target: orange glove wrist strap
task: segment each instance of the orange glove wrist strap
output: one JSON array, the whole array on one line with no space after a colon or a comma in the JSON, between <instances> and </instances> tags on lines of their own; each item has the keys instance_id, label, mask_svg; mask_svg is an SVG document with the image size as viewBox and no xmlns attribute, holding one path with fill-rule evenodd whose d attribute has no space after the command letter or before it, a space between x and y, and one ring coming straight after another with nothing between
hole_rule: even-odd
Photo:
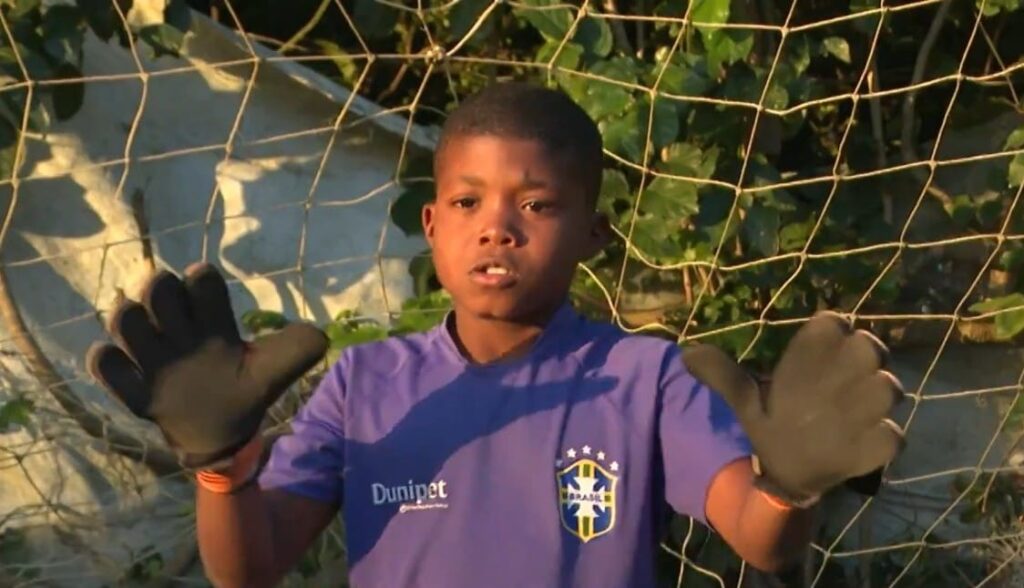
<instances>
[{"instance_id":1,"label":"orange glove wrist strap","mask_svg":"<svg viewBox=\"0 0 1024 588\"><path fill-rule=\"evenodd\" d=\"M778 510L783 511L788 511L793 510L796 506L785 502L780 499L769 494L759 489L758 491L762 498L769 504Z\"/></svg>"},{"instance_id":2,"label":"orange glove wrist strap","mask_svg":"<svg viewBox=\"0 0 1024 588\"><path fill-rule=\"evenodd\" d=\"M260 464L263 446L261 436L257 434L254 438L235 454L231 464L223 470L214 471L210 470L200 470L195 476L198 484L209 491L220 494L229 494L245 485L256 475Z\"/></svg>"}]
</instances>

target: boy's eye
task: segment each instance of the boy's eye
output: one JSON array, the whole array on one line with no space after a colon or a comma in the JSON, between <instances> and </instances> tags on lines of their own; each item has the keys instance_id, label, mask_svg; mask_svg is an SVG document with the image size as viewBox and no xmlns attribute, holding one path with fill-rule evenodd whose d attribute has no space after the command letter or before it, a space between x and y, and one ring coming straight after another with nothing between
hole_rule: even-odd
<instances>
[{"instance_id":1,"label":"boy's eye","mask_svg":"<svg viewBox=\"0 0 1024 588\"><path fill-rule=\"evenodd\" d=\"M452 201L453 206L460 208L469 208L476 204L476 198L468 196L464 197L457 198Z\"/></svg>"},{"instance_id":2,"label":"boy's eye","mask_svg":"<svg viewBox=\"0 0 1024 588\"><path fill-rule=\"evenodd\" d=\"M524 208L532 212L541 212L548 209L552 208L552 204L547 202L532 200L534 201L529 201L524 204Z\"/></svg>"}]
</instances>

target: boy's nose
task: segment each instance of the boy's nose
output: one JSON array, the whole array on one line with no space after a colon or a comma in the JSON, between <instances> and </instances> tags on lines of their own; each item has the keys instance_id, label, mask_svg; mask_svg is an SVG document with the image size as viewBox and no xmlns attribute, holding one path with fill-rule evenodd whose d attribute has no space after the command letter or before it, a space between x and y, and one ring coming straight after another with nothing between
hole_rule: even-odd
<instances>
[{"instance_id":1,"label":"boy's nose","mask_svg":"<svg viewBox=\"0 0 1024 588\"><path fill-rule=\"evenodd\" d=\"M512 230L507 227L493 223L490 223L481 233L479 239L479 245L486 245L512 246L516 244L517 240Z\"/></svg>"},{"instance_id":2,"label":"boy's nose","mask_svg":"<svg viewBox=\"0 0 1024 588\"><path fill-rule=\"evenodd\" d=\"M485 219L481 229L478 241L481 246L491 245L504 246L518 246L522 240L522 236L517 227L513 212L505 210L496 210Z\"/></svg>"}]
</instances>

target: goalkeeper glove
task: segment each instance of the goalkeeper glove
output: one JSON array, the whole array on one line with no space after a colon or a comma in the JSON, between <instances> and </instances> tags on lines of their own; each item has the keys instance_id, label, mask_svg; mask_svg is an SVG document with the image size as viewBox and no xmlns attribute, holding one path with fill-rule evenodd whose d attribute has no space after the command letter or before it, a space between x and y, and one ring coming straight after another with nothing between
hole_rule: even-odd
<instances>
[{"instance_id":1,"label":"goalkeeper glove","mask_svg":"<svg viewBox=\"0 0 1024 588\"><path fill-rule=\"evenodd\" d=\"M266 411L290 385L322 358L328 345L325 335L312 325L297 322L251 343L242 340L236 327L226 283L214 266L200 263L187 269L183 280L168 271L158 272L145 286L141 303L129 300L122 302L113 313L108 330L117 345L97 341L88 351L86 361L88 372L137 416L154 422L185 468L203 468L232 456L257 434Z\"/></svg>"},{"instance_id":2,"label":"goalkeeper glove","mask_svg":"<svg viewBox=\"0 0 1024 588\"><path fill-rule=\"evenodd\" d=\"M881 342L866 331L853 329L836 313L824 312L815 315L793 338L773 372L770 385L763 391L739 365L720 350L710 345L698 345L683 351L683 361L692 376L722 395L735 412L753 447L758 474L755 484L765 492L798 506L809 506L834 487L844 483L864 493L873 494L880 479L879 472L898 455L904 444L903 431L886 416L903 395L900 382L884 368L889 352Z\"/></svg>"}]
</instances>

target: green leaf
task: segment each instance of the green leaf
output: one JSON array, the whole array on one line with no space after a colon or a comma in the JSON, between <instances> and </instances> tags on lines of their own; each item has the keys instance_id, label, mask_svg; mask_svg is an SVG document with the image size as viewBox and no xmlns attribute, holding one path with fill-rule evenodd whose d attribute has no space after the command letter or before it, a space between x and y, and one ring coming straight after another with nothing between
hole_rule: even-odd
<instances>
[{"instance_id":1,"label":"green leaf","mask_svg":"<svg viewBox=\"0 0 1024 588\"><path fill-rule=\"evenodd\" d=\"M45 52L59 64L79 64L81 48L84 38L84 16L76 6L62 5L56 5L49 8L43 17L42 28Z\"/></svg>"},{"instance_id":2,"label":"green leaf","mask_svg":"<svg viewBox=\"0 0 1024 588\"><path fill-rule=\"evenodd\" d=\"M607 20L590 17L586 17L578 25L573 41L584 48L591 55L599 57L607 57L611 52L613 45L612 32Z\"/></svg>"},{"instance_id":3,"label":"green leaf","mask_svg":"<svg viewBox=\"0 0 1024 588\"><path fill-rule=\"evenodd\" d=\"M453 39L460 39L474 27L482 14L492 4L491 0L461 0L448 12L448 16L450 28L449 32ZM482 38L488 36L494 25L496 11L492 11L487 20L474 34Z\"/></svg>"},{"instance_id":4,"label":"green leaf","mask_svg":"<svg viewBox=\"0 0 1024 588\"><path fill-rule=\"evenodd\" d=\"M700 69L682 66L675 63L668 63L664 68L658 89L666 93L685 96L703 96L711 86L710 80L702 74ZM657 80L663 66L656 64L645 74L644 79L645 84L652 87ZM689 106L685 103L680 103L680 106Z\"/></svg>"},{"instance_id":5,"label":"green leaf","mask_svg":"<svg viewBox=\"0 0 1024 588\"><path fill-rule=\"evenodd\" d=\"M657 218L663 223L673 224L686 219L699 211L697 185L691 181L660 176L654 179L644 190L640 207L642 211Z\"/></svg>"},{"instance_id":6,"label":"green leaf","mask_svg":"<svg viewBox=\"0 0 1024 588\"><path fill-rule=\"evenodd\" d=\"M12 21L16 21L25 18L32 12L39 11L43 0L9 0L3 4L13 4L13 9L5 16Z\"/></svg>"},{"instance_id":7,"label":"green leaf","mask_svg":"<svg viewBox=\"0 0 1024 588\"><path fill-rule=\"evenodd\" d=\"M678 115L673 102L664 98L659 98L654 101L653 116L653 122L650 129L650 139L655 149L659 149L673 142L679 134L680 123ZM651 115L651 105L648 97L644 97L637 105L638 113L639 132L642 140L646 139L648 135L648 128Z\"/></svg>"},{"instance_id":8,"label":"green leaf","mask_svg":"<svg viewBox=\"0 0 1024 588\"><path fill-rule=\"evenodd\" d=\"M1007 181L1010 187L1018 187L1024 180L1024 153L1017 153L1011 160L1009 164ZM1005 141L1004 150L1016 150L1024 147L1024 126L1012 132Z\"/></svg>"},{"instance_id":9,"label":"green leaf","mask_svg":"<svg viewBox=\"0 0 1024 588\"><path fill-rule=\"evenodd\" d=\"M1024 154L1017 154L1011 161L1008 168L1008 177L1007 175L1008 186L1015 188L1019 186L1024 180Z\"/></svg>"},{"instance_id":10,"label":"green leaf","mask_svg":"<svg viewBox=\"0 0 1024 588\"><path fill-rule=\"evenodd\" d=\"M778 210L765 206L761 202L757 202L748 210L743 229L745 237L752 248L761 255L767 257L777 255L780 247L780 237L779 233L780 219Z\"/></svg>"},{"instance_id":11,"label":"green leaf","mask_svg":"<svg viewBox=\"0 0 1024 588\"><path fill-rule=\"evenodd\" d=\"M719 27L712 27L702 26L696 25L702 37L707 57L707 70L710 76L717 76L721 67L727 66L748 56L753 47L754 38L752 32L748 30L731 30ZM724 24L728 22L730 14L730 0L696 0L691 15L695 23Z\"/></svg>"},{"instance_id":12,"label":"green leaf","mask_svg":"<svg viewBox=\"0 0 1024 588\"><path fill-rule=\"evenodd\" d=\"M398 24L399 12L396 8L373 0L357 0L352 16L354 23L359 34L365 39L377 39L385 37L392 33Z\"/></svg>"},{"instance_id":13,"label":"green leaf","mask_svg":"<svg viewBox=\"0 0 1024 588\"><path fill-rule=\"evenodd\" d=\"M598 210L614 220L618 218L619 214L617 206L630 202L632 194L627 178L620 170L610 169L604 169L601 190L597 205Z\"/></svg>"},{"instance_id":14,"label":"green leaf","mask_svg":"<svg viewBox=\"0 0 1024 588\"><path fill-rule=\"evenodd\" d=\"M612 115L622 115L633 101L630 89L607 81L586 79L585 92L580 104L594 120L600 121ZM590 73L599 76L612 80L633 84L637 82L637 70L635 62L631 59L618 57L608 60L599 61L590 69Z\"/></svg>"},{"instance_id":15,"label":"green leaf","mask_svg":"<svg viewBox=\"0 0 1024 588\"><path fill-rule=\"evenodd\" d=\"M1015 150L1024 147L1024 127L1020 127L1009 134L1004 144L1004 150Z\"/></svg>"},{"instance_id":16,"label":"green leaf","mask_svg":"<svg viewBox=\"0 0 1024 588\"><path fill-rule=\"evenodd\" d=\"M637 108L630 108L623 116L607 118L599 123L599 128L602 134L604 145L608 150L639 164L643 156L642 143L645 137L641 137Z\"/></svg>"},{"instance_id":17,"label":"green leaf","mask_svg":"<svg viewBox=\"0 0 1024 588\"><path fill-rule=\"evenodd\" d=\"M753 48L754 42L753 32L749 30L722 30L720 35L716 36L714 41L704 41L708 54L707 68L710 75L716 75L721 67L730 65L738 61L745 60Z\"/></svg>"},{"instance_id":18,"label":"green leaf","mask_svg":"<svg viewBox=\"0 0 1024 588\"><path fill-rule=\"evenodd\" d=\"M326 325L324 331L328 338L330 347L336 350L351 346L385 339L388 335L387 330L375 321L369 320L356 320L351 311L340 313L337 320Z\"/></svg>"},{"instance_id":19,"label":"green leaf","mask_svg":"<svg viewBox=\"0 0 1024 588\"><path fill-rule=\"evenodd\" d=\"M830 36L822 40L822 49L824 53L830 54L839 60L847 64L851 63L850 47L846 39L836 36Z\"/></svg>"},{"instance_id":20,"label":"green leaf","mask_svg":"<svg viewBox=\"0 0 1024 588\"><path fill-rule=\"evenodd\" d=\"M139 37L152 49L154 58L158 58L165 55L175 57L179 57L184 40L184 36L183 32L167 24L156 24L143 27L139 32Z\"/></svg>"},{"instance_id":21,"label":"green leaf","mask_svg":"<svg viewBox=\"0 0 1024 588\"><path fill-rule=\"evenodd\" d=\"M537 53L536 60L539 63L549 64L558 50L557 58L554 60L553 65L574 71L579 65L584 51L582 47L574 43L565 43L564 45L559 41L547 41L540 48Z\"/></svg>"},{"instance_id":22,"label":"green leaf","mask_svg":"<svg viewBox=\"0 0 1024 588\"><path fill-rule=\"evenodd\" d=\"M802 35L797 38L792 38L787 39L787 50L791 55L789 63L792 67L794 72L797 77L803 74L807 69L811 62L811 54L810 43L806 35Z\"/></svg>"},{"instance_id":23,"label":"green leaf","mask_svg":"<svg viewBox=\"0 0 1024 588\"><path fill-rule=\"evenodd\" d=\"M691 12L691 18L697 28L705 38L712 37L720 33L724 29L718 28L701 27L700 24L723 24L727 22L730 14L730 0L695 0Z\"/></svg>"},{"instance_id":24,"label":"green leaf","mask_svg":"<svg viewBox=\"0 0 1024 588\"><path fill-rule=\"evenodd\" d=\"M243 313L239 320L246 331L251 334L259 334L265 331L275 331L281 329L289 323L287 319L281 312L257 309L253 309Z\"/></svg>"},{"instance_id":25,"label":"green leaf","mask_svg":"<svg viewBox=\"0 0 1024 588\"><path fill-rule=\"evenodd\" d=\"M164 22L180 31L188 31L191 25L191 11L186 0L168 0L165 6L164 13Z\"/></svg>"},{"instance_id":26,"label":"green leaf","mask_svg":"<svg viewBox=\"0 0 1024 588\"><path fill-rule=\"evenodd\" d=\"M426 331L436 326L442 322L446 314L452 307L452 302L449 294L443 290L437 290L424 295L406 300L402 306L402 310L390 332L390 335L400 335Z\"/></svg>"},{"instance_id":27,"label":"green leaf","mask_svg":"<svg viewBox=\"0 0 1024 588\"><path fill-rule=\"evenodd\" d=\"M1012 12L1019 9L1022 3L1021 0L975 0L977 8L982 10L983 15L987 17L991 17L1003 12Z\"/></svg>"},{"instance_id":28,"label":"green leaf","mask_svg":"<svg viewBox=\"0 0 1024 588\"><path fill-rule=\"evenodd\" d=\"M98 37L104 41L110 41L114 34L118 25L118 17L115 12L110 0L75 0L75 4L80 8L85 15L85 19L93 33Z\"/></svg>"},{"instance_id":29,"label":"green leaf","mask_svg":"<svg viewBox=\"0 0 1024 588\"><path fill-rule=\"evenodd\" d=\"M973 201L968 195L957 195L952 198L949 204L945 208L953 222L962 229L966 229L974 218L975 213L975 209Z\"/></svg>"},{"instance_id":30,"label":"green leaf","mask_svg":"<svg viewBox=\"0 0 1024 588\"><path fill-rule=\"evenodd\" d=\"M360 67L356 59L351 57L340 45L331 41L323 40L317 40L316 44L320 49L324 55L330 57L332 62L336 67L343 82L349 86L353 86L359 78L361 71Z\"/></svg>"},{"instance_id":31,"label":"green leaf","mask_svg":"<svg viewBox=\"0 0 1024 588\"><path fill-rule=\"evenodd\" d=\"M12 176L15 163L15 159L17 147L18 131L9 124L6 119L0 118L0 181L4 181L9 180Z\"/></svg>"},{"instance_id":32,"label":"green leaf","mask_svg":"<svg viewBox=\"0 0 1024 588\"><path fill-rule=\"evenodd\" d=\"M815 225L814 218L804 222L798 222L786 225L781 230L779 234L779 249L784 252L790 252L802 249L808 240Z\"/></svg>"},{"instance_id":33,"label":"green leaf","mask_svg":"<svg viewBox=\"0 0 1024 588\"><path fill-rule=\"evenodd\" d=\"M0 431L4 431L13 425L27 426L34 409L34 403L30 400L24 397L20 397L8 401L0 406Z\"/></svg>"},{"instance_id":34,"label":"green leaf","mask_svg":"<svg viewBox=\"0 0 1024 588\"><path fill-rule=\"evenodd\" d=\"M566 37L574 19L573 15L561 0L522 0L514 10L514 14L528 22L548 40L561 40ZM557 8L549 7L563 5Z\"/></svg>"},{"instance_id":35,"label":"green leaf","mask_svg":"<svg viewBox=\"0 0 1024 588\"><path fill-rule=\"evenodd\" d=\"M423 296L436 289L436 272L429 249L414 258L410 261L408 272L413 280L413 291L416 296Z\"/></svg>"},{"instance_id":36,"label":"green leaf","mask_svg":"<svg viewBox=\"0 0 1024 588\"><path fill-rule=\"evenodd\" d=\"M984 314L998 312L995 316L995 327L997 339L1005 340L1013 338L1024 330L1024 293L1014 293L1009 295L990 299L973 304L969 309L973 312Z\"/></svg>"},{"instance_id":37,"label":"green leaf","mask_svg":"<svg viewBox=\"0 0 1024 588\"><path fill-rule=\"evenodd\" d=\"M113 36L118 25L118 18L114 11L110 0L76 0L76 4L82 11L89 26L96 35L102 40L107 41Z\"/></svg>"},{"instance_id":38,"label":"green leaf","mask_svg":"<svg viewBox=\"0 0 1024 588\"><path fill-rule=\"evenodd\" d=\"M409 236L422 234L422 208L426 204L434 200L435 194L433 181L418 180L413 182L409 182L405 190L393 204L390 216L393 223Z\"/></svg>"},{"instance_id":39,"label":"green leaf","mask_svg":"<svg viewBox=\"0 0 1024 588\"><path fill-rule=\"evenodd\" d=\"M998 263L998 267L1005 271L1014 271L1020 268L1024 267L1024 247L1016 247L1005 250L1000 257Z\"/></svg>"},{"instance_id":40,"label":"green leaf","mask_svg":"<svg viewBox=\"0 0 1024 588\"><path fill-rule=\"evenodd\" d=\"M81 81L67 83L63 83L53 86L53 98L54 114L59 121L67 120L74 116L80 109L84 101L85 83ZM59 77L65 79L80 79L82 75L81 71L71 64L65 64L58 72Z\"/></svg>"},{"instance_id":41,"label":"green leaf","mask_svg":"<svg viewBox=\"0 0 1024 588\"><path fill-rule=\"evenodd\" d=\"M680 142L668 146L665 151L664 169L674 174L691 176L704 179L711 178L715 170L719 151L715 146L704 151L692 143Z\"/></svg>"}]
</instances>

